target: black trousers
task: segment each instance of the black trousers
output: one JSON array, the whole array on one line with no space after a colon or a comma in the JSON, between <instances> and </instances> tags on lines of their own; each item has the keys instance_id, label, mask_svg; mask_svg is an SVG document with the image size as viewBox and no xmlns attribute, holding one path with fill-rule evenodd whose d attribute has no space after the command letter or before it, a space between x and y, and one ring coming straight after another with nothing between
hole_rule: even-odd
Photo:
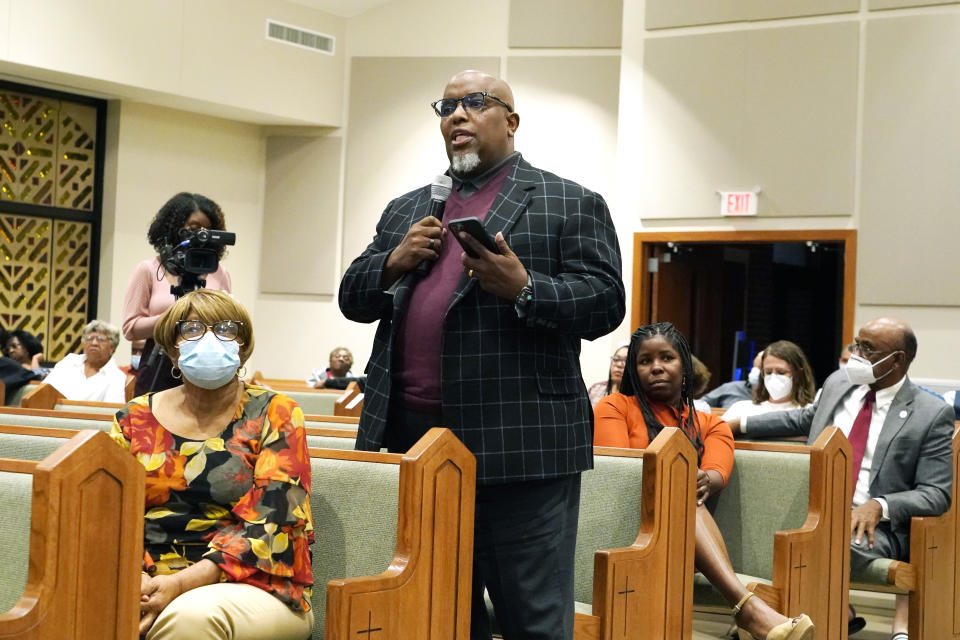
<instances>
[{"instance_id":1,"label":"black trousers","mask_svg":"<svg viewBox=\"0 0 960 640\"><path fill-rule=\"evenodd\" d=\"M580 473L556 478L489 485L477 485L475 516L473 593L471 623L471 640L489 640L492 636L492 624L484 600L484 589L488 592L493 605L498 630L505 640L571 640L573 636L574 608L574 560L580 496ZM392 452L405 452L431 427L443 423L440 415L397 409L390 410L385 446Z\"/></svg>"}]
</instances>

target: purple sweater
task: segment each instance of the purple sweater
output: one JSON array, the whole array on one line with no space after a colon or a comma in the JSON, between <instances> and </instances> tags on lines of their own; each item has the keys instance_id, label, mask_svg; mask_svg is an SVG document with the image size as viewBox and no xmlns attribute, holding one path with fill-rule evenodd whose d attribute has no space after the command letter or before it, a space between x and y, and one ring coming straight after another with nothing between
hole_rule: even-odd
<instances>
[{"instance_id":1,"label":"purple sweater","mask_svg":"<svg viewBox=\"0 0 960 640\"><path fill-rule=\"evenodd\" d=\"M394 392L402 404L409 409L427 412L439 412L441 408L441 363L443 323L458 282L464 271L461 259L463 251L459 243L448 229L439 259L435 262L427 276L418 283L411 296L401 332L400 348L394 375ZM512 166L510 162L504 168L475 193L465 199L456 191L452 191L445 205L443 227L447 229L447 221L473 216L483 221Z\"/></svg>"}]
</instances>

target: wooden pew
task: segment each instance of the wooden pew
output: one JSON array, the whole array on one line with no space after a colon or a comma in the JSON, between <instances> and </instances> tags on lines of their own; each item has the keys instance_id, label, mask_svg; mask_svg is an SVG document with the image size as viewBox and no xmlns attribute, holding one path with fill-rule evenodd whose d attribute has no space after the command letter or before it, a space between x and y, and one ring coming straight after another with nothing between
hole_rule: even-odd
<instances>
[{"instance_id":1,"label":"wooden pew","mask_svg":"<svg viewBox=\"0 0 960 640\"><path fill-rule=\"evenodd\" d=\"M251 378L251 384L253 384L279 391L310 391L320 393L340 394L342 391L337 389L315 388L308 385L304 379L283 379L267 378L263 376L262 372L256 371Z\"/></svg>"},{"instance_id":2,"label":"wooden pew","mask_svg":"<svg viewBox=\"0 0 960 640\"><path fill-rule=\"evenodd\" d=\"M364 628L389 630L391 638L467 638L469 630L475 460L448 429L433 429L405 455L311 448L313 478L311 504L317 526L317 539L313 545L315 638L353 638ZM0 426L0 444L12 434L36 440L33 446L49 447L48 441L76 435L75 431L40 427ZM139 463L101 433L108 455L135 463L139 491L133 512L139 525L134 539L142 540L143 473ZM136 612L141 548L138 542L130 567L136 583L131 601ZM78 635L71 638L133 638L134 634L120 635ZM65 637L45 634L8 636L18 638ZM370 536L379 549L370 550L361 537ZM84 449L90 460L99 459L103 452ZM328 430L327 436L343 438L347 434L341 430ZM108 494L111 510L116 510L113 494ZM20 452L29 457L33 449L20 447ZM13 463L22 468L32 464L21 460ZM102 543L102 531L98 528L95 534ZM0 638L8 637L0 624ZM323 586L333 576L327 590ZM384 509L384 501L393 507Z\"/></svg>"},{"instance_id":3,"label":"wooden pew","mask_svg":"<svg viewBox=\"0 0 960 640\"><path fill-rule=\"evenodd\" d=\"M48 409L32 409L17 407L0 407L0 423L48 428L61 428L78 430L89 429L109 430L113 416L94 413L64 411Z\"/></svg>"},{"instance_id":4,"label":"wooden pew","mask_svg":"<svg viewBox=\"0 0 960 640\"><path fill-rule=\"evenodd\" d=\"M25 588L13 607L0 616L0 638L22 640L128 640L136 637L139 618L139 592L143 528L144 472L140 464L99 431L84 431L73 435L69 441L41 462L0 459L0 475L25 474L32 476L32 491L25 497L30 503L29 565ZM0 493L4 499L18 502L22 499L8 488ZM5 540L2 546L8 550L22 541ZM96 562L90 560L90 549L97 549ZM11 566L3 566L0 571L10 572ZM105 535L111 540L104 545Z\"/></svg>"},{"instance_id":5,"label":"wooden pew","mask_svg":"<svg viewBox=\"0 0 960 640\"><path fill-rule=\"evenodd\" d=\"M21 400L20 406L27 408L53 409L57 402L64 399L64 396L55 388L48 384L43 383L38 385L23 396Z\"/></svg>"},{"instance_id":6,"label":"wooden pew","mask_svg":"<svg viewBox=\"0 0 960 640\"><path fill-rule=\"evenodd\" d=\"M359 385L355 382L351 382L348 386L346 390L337 400L334 407L334 416L340 416L359 417L362 412L364 393L359 390Z\"/></svg>"},{"instance_id":7,"label":"wooden pew","mask_svg":"<svg viewBox=\"0 0 960 640\"><path fill-rule=\"evenodd\" d=\"M23 396L41 384L36 381L31 381L11 393L7 406L20 406ZM0 387L3 391L0 395L0 400L6 402L6 389L2 382L0 382Z\"/></svg>"},{"instance_id":8,"label":"wooden pew","mask_svg":"<svg viewBox=\"0 0 960 640\"><path fill-rule=\"evenodd\" d=\"M773 608L790 618L806 612L817 626L817 636L823 638L842 638L846 628L849 581L849 557L851 474L851 448L840 429L829 428L810 446L780 443L736 442L734 471L726 488L717 496L714 517L723 535L734 568L745 582ZM697 576L694 603L696 608L713 607L730 610L702 577ZM767 494L770 486L783 487L785 482L787 489L804 484L808 487L806 500L792 492L789 500ZM793 528L776 531L785 522L795 522ZM802 474L808 482L797 482Z\"/></svg>"},{"instance_id":9,"label":"wooden pew","mask_svg":"<svg viewBox=\"0 0 960 640\"><path fill-rule=\"evenodd\" d=\"M947 512L937 517L914 517L911 522L910 537L910 563L882 559L874 561L862 575L853 576L851 589L909 594L909 637L913 640L948 640L960 638L960 563L957 558L957 541L960 537L960 520L957 516L960 472L960 431L955 431L952 444L954 477L951 505Z\"/></svg>"},{"instance_id":10,"label":"wooden pew","mask_svg":"<svg viewBox=\"0 0 960 640\"><path fill-rule=\"evenodd\" d=\"M687 437L679 429L664 429L646 450L594 447L595 468L583 474L576 558L575 589L577 601L574 636L576 640L654 640L690 638L692 630L692 594L697 456ZM604 549L622 539L626 546Z\"/></svg>"},{"instance_id":11,"label":"wooden pew","mask_svg":"<svg viewBox=\"0 0 960 640\"><path fill-rule=\"evenodd\" d=\"M354 449L355 447L357 434L356 430L309 427L305 427L308 447L315 448Z\"/></svg>"},{"instance_id":12,"label":"wooden pew","mask_svg":"<svg viewBox=\"0 0 960 640\"><path fill-rule=\"evenodd\" d=\"M312 638L331 640L354 640L375 633L392 640L444 640L469 637L476 460L448 429L432 428L406 455L326 449L310 449L313 477L311 503L316 530L313 549L315 630ZM398 474L386 468L399 464ZM369 576L375 566L384 570ZM395 507L398 518L389 517Z\"/></svg>"}]
</instances>

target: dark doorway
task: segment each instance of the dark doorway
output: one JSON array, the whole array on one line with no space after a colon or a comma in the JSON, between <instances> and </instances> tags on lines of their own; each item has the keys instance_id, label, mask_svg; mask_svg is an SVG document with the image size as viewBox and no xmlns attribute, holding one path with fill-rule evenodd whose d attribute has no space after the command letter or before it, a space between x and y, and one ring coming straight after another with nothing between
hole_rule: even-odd
<instances>
[{"instance_id":1,"label":"dark doorway","mask_svg":"<svg viewBox=\"0 0 960 640\"><path fill-rule=\"evenodd\" d=\"M678 237L673 240L644 242L638 255L643 261L635 275L642 279L639 288L642 294L637 325L653 321L672 321L690 340L692 350L713 372L709 388L747 373L752 352L779 338L793 341L804 350L813 368L818 387L836 368L839 351L849 338L845 331L852 309L847 309L845 285L853 273L847 271L846 257L851 245L843 239L738 242L736 237L724 242L695 241ZM745 341L737 346L738 331ZM739 362L734 361L735 352L739 354Z\"/></svg>"}]
</instances>

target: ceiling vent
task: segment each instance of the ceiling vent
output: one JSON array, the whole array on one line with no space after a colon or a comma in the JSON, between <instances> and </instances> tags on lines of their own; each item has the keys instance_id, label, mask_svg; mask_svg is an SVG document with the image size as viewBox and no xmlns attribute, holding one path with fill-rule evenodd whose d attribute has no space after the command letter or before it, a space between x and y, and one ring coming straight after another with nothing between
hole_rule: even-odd
<instances>
[{"instance_id":1,"label":"ceiling vent","mask_svg":"<svg viewBox=\"0 0 960 640\"><path fill-rule=\"evenodd\" d=\"M335 37L299 27L278 22L269 18L266 22L266 38L294 46L330 55L334 55Z\"/></svg>"}]
</instances>

